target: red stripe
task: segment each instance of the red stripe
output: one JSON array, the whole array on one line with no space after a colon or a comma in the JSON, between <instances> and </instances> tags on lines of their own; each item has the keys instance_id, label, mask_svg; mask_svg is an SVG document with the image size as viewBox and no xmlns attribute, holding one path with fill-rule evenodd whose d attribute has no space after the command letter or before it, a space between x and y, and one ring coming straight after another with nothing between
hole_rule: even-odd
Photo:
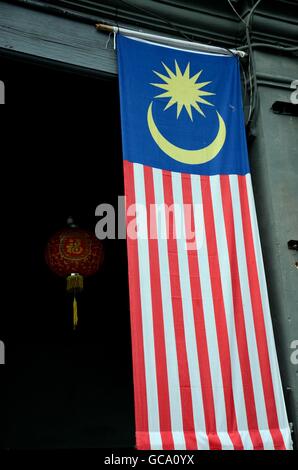
<instances>
[{"instance_id":1,"label":"red stripe","mask_svg":"<svg viewBox=\"0 0 298 470\"><path fill-rule=\"evenodd\" d=\"M220 178L222 201L229 258L232 283L232 291L235 325L242 379L246 410L248 425L249 430L254 449L264 449L262 439L258 429L258 426L253 385L250 364L245 323L239 273L236 247L234 218L231 193L229 175L221 175Z\"/></svg>"},{"instance_id":2,"label":"red stripe","mask_svg":"<svg viewBox=\"0 0 298 470\"><path fill-rule=\"evenodd\" d=\"M219 257L217 247L215 227L212 201L210 183L210 177L201 176L201 180L203 207L209 263L212 292L217 334L218 343L223 383L226 411L228 432L235 449L243 449L243 444L239 433L237 427L232 380L231 362L228 333L224 305L222 288L219 265Z\"/></svg>"},{"instance_id":3,"label":"red stripe","mask_svg":"<svg viewBox=\"0 0 298 470\"><path fill-rule=\"evenodd\" d=\"M200 373L206 429L209 442L209 446L211 450L221 450L222 446L219 438L217 434L213 393L208 349L203 308L201 287L198 258L198 253L195 245L191 249L187 249L191 289L197 349ZM185 224L188 243L196 244L195 235L191 239L191 234L195 234L194 211L192 196L191 179L190 175L182 175L182 186L185 217Z\"/></svg>"},{"instance_id":4,"label":"red stripe","mask_svg":"<svg viewBox=\"0 0 298 470\"><path fill-rule=\"evenodd\" d=\"M179 272L178 259L177 242L174 235L175 229L174 217L173 214L170 221L166 216L167 229L167 233L168 253L173 313L174 326L175 330L179 376L181 399L183 426L187 451L197 449L197 442L195 434L192 399L190 379L188 366L186 346L184 326L182 300ZM164 170L163 173L164 203L169 209L173 204L173 194L171 173Z\"/></svg>"},{"instance_id":5,"label":"red stripe","mask_svg":"<svg viewBox=\"0 0 298 470\"><path fill-rule=\"evenodd\" d=\"M145 369L144 351L143 344L143 333L139 275L138 248L137 241L127 236L128 262L129 283L130 303L131 332L132 340L133 371L134 387L135 411L136 435L136 445L138 449L143 450L150 449L150 442L148 430L148 416ZM134 183L133 164L124 159L124 176L126 200L126 208L130 207L135 204L135 190ZM133 217L126 214L127 226Z\"/></svg>"},{"instance_id":6,"label":"red stripe","mask_svg":"<svg viewBox=\"0 0 298 470\"><path fill-rule=\"evenodd\" d=\"M163 449L168 450L174 449L174 443L172 433L169 392L168 382L164 326L160 275L158 246L155 210L150 210L151 205L154 209L155 201L153 176L151 167L144 166L144 178L146 198L148 237L150 272L152 307L155 354L159 411L161 437L163 445Z\"/></svg>"},{"instance_id":7,"label":"red stripe","mask_svg":"<svg viewBox=\"0 0 298 470\"><path fill-rule=\"evenodd\" d=\"M273 386L268 348L262 303L257 267L251 220L248 198L246 176L238 176L239 189L244 237L249 280L250 292L252 304L254 322L257 344L261 373L264 392L268 423L275 449L285 449L285 445L279 426Z\"/></svg>"}]
</instances>

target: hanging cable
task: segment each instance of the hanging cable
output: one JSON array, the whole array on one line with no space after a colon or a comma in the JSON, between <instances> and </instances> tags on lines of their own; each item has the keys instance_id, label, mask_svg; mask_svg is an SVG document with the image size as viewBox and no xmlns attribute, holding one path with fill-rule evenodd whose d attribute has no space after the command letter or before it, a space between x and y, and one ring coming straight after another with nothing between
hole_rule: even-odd
<instances>
[{"instance_id":1,"label":"hanging cable","mask_svg":"<svg viewBox=\"0 0 298 470\"><path fill-rule=\"evenodd\" d=\"M247 44L237 50L245 49L244 48L249 50L249 61L248 66L249 76L250 100L248 117L245 125L250 125L252 121L258 103L257 86L257 80L256 69L253 54L253 50L250 33L251 28L251 24L253 17L254 12L261 2L263 0L258 0L249 12L246 22L232 4L230 0L228 0L228 3L234 12L237 16L245 25L245 32Z\"/></svg>"},{"instance_id":2,"label":"hanging cable","mask_svg":"<svg viewBox=\"0 0 298 470\"><path fill-rule=\"evenodd\" d=\"M246 32L247 44L248 46L251 65L251 70L253 82L252 85L253 89L252 90L252 103L248 120L248 125L252 124L252 120L258 105L257 79L256 70L253 52L250 33L252 18L253 20L253 15L257 7L258 7L262 0L258 0L251 10L248 16L246 23Z\"/></svg>"},{"instance_id":3,"label":"hanging cable","mask_svg":"<svg viewBox=\"0 0 298 470\"><path fill-rule=\"evenodd\" d=\"M260 4L262 0L258 0L254 6L252 8L249 13L248 18L246 23L248 28L250 27L250 23L252 19L254 13L259 4Z\"/></svg>"},{"instance_id":4,"label":"hanging cable","mask_svg":"<svg viewBox=\"0 0 298 470\"><path fill-rule=\"evenodd\" d=\"M173 23L166 19L166 18L147 9L136 5L129 2L125 0L119 0L117 1L133 9L138 10L152 17L154 17L161 20L165 23L167 24L173 29L180 35L189 41L193 41L193 39L192 39L182 31Z\"/></svg>"},{"instance_id":5,"label":"hanging cable","mask_svg":"<svg viewBox=\"0 0 298 470\"><path fill-rule=\"evenodd\" d=\"M288 47L284 47L282 46L265 43L252 43L251 46L253 49L258 48L270 49L275 50L282 52L297 52L298 50L298 46ZM237 47L237 50L245 50L249 49L249 46L248 45L244 45L244 46Z\"/></svg>"},{"instance_id":6,"label":"hanging cable","mask_svg":"<svg viewBox=\"0 0 298 470\"><path fill-rule=\"evenodd\" d=\"M246 22L244 20L238 12L231 2L231 0L228 0L228 2L231 7L237 16L245 25L246 27Z\"/></svg>"},{"instance_id":7,"label":"hanging cable","mask_svg":"<svg viewBox=\"0 0 298 470\"><path fill-rule=\"evenodd\" d=\"M144 8L131 3L126 0L118 0L118 2L130 7L132 9L138 10L148 15L159 19L165 23L167 24L181 36L185 38L188 41L192 43L196 43L197 41L193 38L191 38L187 35L181 30L173 23L163 16ZM239 55L238 51L235 49L231 49L221 46L220 48L227 51L227 52L237 56L244 57L243 55Z\"/></svg>"}]
</instances>

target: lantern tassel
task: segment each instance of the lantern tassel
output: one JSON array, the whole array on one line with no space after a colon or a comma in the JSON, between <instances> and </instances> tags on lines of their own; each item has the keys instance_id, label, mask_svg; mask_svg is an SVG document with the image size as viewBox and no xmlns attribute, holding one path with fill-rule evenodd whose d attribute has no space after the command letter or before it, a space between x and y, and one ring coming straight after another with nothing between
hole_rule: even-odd
<instances>
[{"instance_id":1,"label":"lantern tassel","mask_svg":"<svg viewBox=\"0 0 298 470\"><path fill-rule=\"evenodd\" d=\"M74 293L73 304L73 330L75 330L77 326L78 322L78 315L77 302L75 294Z\"/></svg>"},{"instance_id":2,"label":"lantern tassel","mask_svg":"<svg viewBox=\"0 0 298 470\"><path fill-rule=\"evenodd\" d=\"M77 306L76 293L81 291L83 288L83 276L78 273L71 273L67 278L67 291L71 293L73 293L73 330L75 330L77 326L78 322L78 310Z\"/></svg>"}]
</instances>

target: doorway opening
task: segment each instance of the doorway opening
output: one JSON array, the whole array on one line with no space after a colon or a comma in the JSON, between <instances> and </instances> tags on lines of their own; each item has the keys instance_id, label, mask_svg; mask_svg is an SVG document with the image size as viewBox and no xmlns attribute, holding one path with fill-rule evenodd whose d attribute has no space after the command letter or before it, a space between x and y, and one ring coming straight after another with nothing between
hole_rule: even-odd
<instances>
[{"instance_id":1,"label":"doorway opening","mask_svg":"<svg viewBox=\"0 0 298 470\"><path fill-rule=\"evenodd\" d=\"M68 216L72 216L79 226L93 231L96 223L95 210L98 204L109 203L116 207L118 196L124 193L123 183L118 86L117 80L59 69L55 64L30 63L16 58L0 58L0 77L5 83L7 105L16 105L6 107L5 129L6 151L2 152L9 191L5 193L5 220L8 251L6 302L10 307L1 316L1 335L6 347L6 363L5 367L6 397L4 401L7 417L2 448L53 448L134 447L134 418L126 245L126 240L104 240L104 264L99 273L85 280L84 290L79 299L79 326L74 334L71 325L71 302L66 292L65 281L51 273L44 260L44 251L48 238L57 230L65 227Z\"/></svg>"}]
</instances>

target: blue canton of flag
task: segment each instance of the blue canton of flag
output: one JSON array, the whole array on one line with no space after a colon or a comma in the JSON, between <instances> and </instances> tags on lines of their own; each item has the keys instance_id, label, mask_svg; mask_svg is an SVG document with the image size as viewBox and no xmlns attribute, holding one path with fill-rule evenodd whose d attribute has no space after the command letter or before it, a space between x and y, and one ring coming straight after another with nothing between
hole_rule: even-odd
<instances>
[{"instance_id":1,"label":"blue canton of flag","mask_svg":"<svg viewBox=\"0 0 298 470\"><path fill-rule=\"evenodd\" d=\"M121 82L121 115L122 119L124 156L128 161L137 162L154 167L185 173L208 175L221 174L245 174L249 172L244 126L238 58L233 56L212 56L202 53L179 50L144 42L118 35L118 47L120 51L118 61L119 73L129 78Z\"/></svg>"}]
</instances>

